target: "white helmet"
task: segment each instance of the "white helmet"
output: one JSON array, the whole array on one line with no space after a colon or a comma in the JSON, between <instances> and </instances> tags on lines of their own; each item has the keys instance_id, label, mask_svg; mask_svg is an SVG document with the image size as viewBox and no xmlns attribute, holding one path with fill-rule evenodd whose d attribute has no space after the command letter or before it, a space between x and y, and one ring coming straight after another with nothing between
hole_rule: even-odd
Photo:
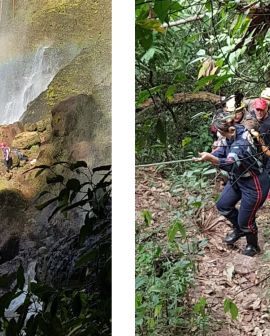
<instances>
[{"instance_id":1,"label":"white helmet","mask_svg":"<svg viewBox=\"0 0 270 336\"><path fill-rule=\"evenodd\" d=\"M270 88L268 87L264 89L261 93L261 98L263 98L267 100L270 100Z\"/></svg>"},{"instance_id":2,"label":"white helmet","mask_svg":"<svg viewBox=\"0 0 270 336\"><path fill-rule=\"evenodd\" d=\"M247 106L246 105L242 100L240 106L236 107L235 104L236 104L235 100L235 96L233 95L226 103L226 111L229 112L236 112L240 111Z\"/></svg>"},{"instance_id":3,"label":"white helmet","mask_svg":"<svg viewBox=\"0 0 270 336\"><path fill-rule=\"evenodd\" d=\"M227 101L225 107L226 105L226 111L229 112L234 112L235 110L235 96L233 96Z\"/></svg>"}]
</instances>

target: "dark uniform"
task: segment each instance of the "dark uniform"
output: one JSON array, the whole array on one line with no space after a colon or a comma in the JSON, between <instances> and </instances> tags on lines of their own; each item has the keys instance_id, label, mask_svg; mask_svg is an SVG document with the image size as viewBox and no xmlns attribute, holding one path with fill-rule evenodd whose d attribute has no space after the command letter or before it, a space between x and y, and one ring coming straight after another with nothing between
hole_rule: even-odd
<instances>
[{"instance_id":1,"label":"dark uniform","mask_svg":"<svg viewBox=\"0 0 270 336\"><path fill-rule=\"evenodd\" d=\"M268 146L270 149L270 111L268 111L268 116L264 119L261 121L258 120L259 126L259 132L263 139L266 146ZM263 158L263 163L268 174L270 175L270 159L268 156L264 155ZM256 114L255 114L254 110L250 113L252 113L252 116L256 118Z\"/></svg>"},{"instance_id":2,"label":"dark uniform","mask_svg":"<svg viewBox=\"0 0 270 336\"><path fill-rule=\"evenodd\" d=\"M256 158L256 149L247 138L248 133L243 125L235 125L236 133L235 140L230 140L226 139L226 146L218 148L211 154L219 158L219 168L228 172L229 176L229 180L226 185L217 204L217 210L223 215L232 223L234 230L233 234L225 239L228 244L232 244L242 236L246 236L247 242L247 246L244 254L252 256L259 251L257 239L257 228L255 220L255 216L257 211L265 201L269 190L270 180L268 175L265 170L261 161ZM235 206L241 199L239 211Z\"/></svg>"}]
</instances>

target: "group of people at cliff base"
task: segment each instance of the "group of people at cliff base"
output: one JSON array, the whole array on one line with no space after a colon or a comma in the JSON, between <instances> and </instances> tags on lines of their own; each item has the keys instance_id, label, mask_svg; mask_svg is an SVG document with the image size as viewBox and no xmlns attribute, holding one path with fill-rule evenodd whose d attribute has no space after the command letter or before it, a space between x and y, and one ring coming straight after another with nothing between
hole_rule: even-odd
<instances>
[{"instance_id":1,"label":"group of people at cliff base","mask_svg":"<svg viewBox=\"0 0 270 336\"><path fill-rule=\"evenodd\" d=\"M244 236L246 239L246 246L242 254L252 257L261 251L258 242L258 230L255 219L257 211L263 204L267 198L270 186L270 88L266 88L262 92L260 97L251 101L245 102L243 95L238 93L228 99L223 109L217 112L212 122L211 131L215 135L216 139L211 153L205 152L199 153L199 157L193 160L199 162L207 161L211 163L215 166L228 173L228 180L216 204L218 211L232 223L233 230L224 238L225 244L232 245ZM240 200L240 208L235 207Z\"/></svg>"},{"instance_id":2,"label":"group of people at cliff base","mask_svg":"<svg viewBox=\"0 0 270 336\"><path fill-rule=\"evenodd\" d=\"M28 157L20 151L17 149L11 149L7 144L2 142L1 144L0 142L0 149L2 150L3 156L3 162L7 172L9 172L12 167L13 163L11 153L12 151L14 155L16 155L19 160L21 160L28 161Z\"/></svg>"}]
</instances>

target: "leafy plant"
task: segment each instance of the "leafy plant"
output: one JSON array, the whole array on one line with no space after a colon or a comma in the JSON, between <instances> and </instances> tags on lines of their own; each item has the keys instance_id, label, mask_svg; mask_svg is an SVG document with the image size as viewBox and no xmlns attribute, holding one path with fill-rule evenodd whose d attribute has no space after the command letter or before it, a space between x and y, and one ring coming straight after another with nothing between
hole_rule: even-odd
<instances>
[{"instance_id":1,"label":"leafy plant","mask_svg":"<svg viewBox=\"0 0 270 336\"><path fill-rule=\"evenodd\" d=\"M151 223L152 219L152 215L150 211L146 210L145 209L142 213L143 218L144 220L144 222L148 227Z\"/></svg>"},{"instance_id":2,"label":"leafy plant","mask_svg":"<svg viewBox=\"0 0 270 336\"><path fill-rule=\"evenodd\" d=\"M51 220L56 213L66 214L73 209L79 209L84 212L84 225L82 225L78 239L81 247L87 247L86 243L91 237L99 235L99 239L94 240L90 250L84 248L82 253L76 261L76 270L83 270L79 283L74 287L53 288L42 282L32 282L24 289L24 274L22 266L17 271L17 283L11 291L7 291L0 299L0 328L6 335L19 336L24 335L28 336L63 335L73 336L80 335L109 335L111 331L110 323L111 315L111 238L110 230L111 214L111 166L101 166L90 170L84 160L73 163L61 162L56 163L51 166L41 165L32 169L38 169L37 176L46 171L50 172L51 176L47 177L48 186L55 185L55 195L52 196L52 188L39 194L39 199L49 195L53 197L36 206L40 210L51 204L58 203L48 219ZM5 316L5 310L15 298L22 294L26 295L23 302L16 311L17 316L9 319ZM97 283L89 292L88 282L95 271ZM60 166L70 173L62 174L54 172ZM98 261L94 271L91 266L93 259ZM32 311L29 316L30 306Z\"/></svg>"},{"instance_id":3,"label":"leafy plant","mask_svg":"<svg viewBox=\"0 0 270 336\"><path fill-rule=\"evenodd\" d=\"M203 303L198 303L192 308L188 300L188 291L193 284L194 280L194 262L190 255L190 247L193 243L186 237L186 231L183 225L178 219L172 222L168 232L168 240L167 244L161 244L151 241L138 244L136 250L136 300L135 304L136 310L136 331L137 335L152 335L168 333L172 335L183 331L186 335L193 328L200 330L206 330L208 317L205 311L206 302L203 309ZM185 244L190 244L189 248L185 249ZM193 244L198 246L197 241Z\"/></svg>"},{"instance_id":4,"label":"leafy plant","mask_svg":"<svg viewBox=\"0 0 270 336\"><path fill-rule=\"evenodd\" d=\"M225 313L229 312L231 315L232 320L236 320L238 316L238 309L234 302L230 299L225 298L227 299L224 300L224 311Z\"/></svg>"}]
</instances>

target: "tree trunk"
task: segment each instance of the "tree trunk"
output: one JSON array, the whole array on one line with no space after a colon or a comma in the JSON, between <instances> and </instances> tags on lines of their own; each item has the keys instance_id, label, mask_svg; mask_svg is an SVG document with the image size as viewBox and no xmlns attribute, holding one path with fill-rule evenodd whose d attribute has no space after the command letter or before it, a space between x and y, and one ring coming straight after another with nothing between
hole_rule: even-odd
<instances>
[{"instance_id":1,"label":"tree trunk","mask_svg":"<svg viewBox=\"0 0 270 336\"><path fill-rule=\"evenodd\" d=\"M222 102L222 101L226 98L209 92L199 91L201 92L191 93L178 93L174 94L174 98L171 102L167 102L168 105L173 106L185 103L200 102L208 102L213 104L217 104ZM136 109L136 112L144 112L154 105L154 101L150 98L140 105L140 107ZM160 104L162 102L157 97L156 102Z\"/></svg>"}]
</instances>

